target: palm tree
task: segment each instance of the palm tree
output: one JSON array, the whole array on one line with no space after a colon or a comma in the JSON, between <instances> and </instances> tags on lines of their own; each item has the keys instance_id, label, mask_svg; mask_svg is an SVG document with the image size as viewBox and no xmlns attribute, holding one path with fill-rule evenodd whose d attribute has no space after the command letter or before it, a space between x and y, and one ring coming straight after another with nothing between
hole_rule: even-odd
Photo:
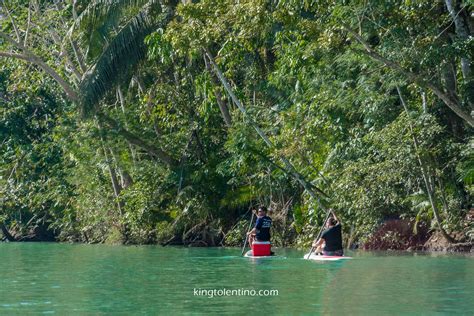
<instances>
[{"instance_id":1,"label":"palm tree","mask_svg":"<svg viewBox=\"0 0 474 316\"><path fill-rule=\"evenodd\" d=\"M68 33L70 38L77 39L84 54L83 60L85 61L86 67L79 86L79 91L81 111L86 115L95 113L100 102L107 93L114 91L119 84L128 84L137 65L145 58L146 48L144 42L145 37L158 28L164 28L172 16L173 8L169 6L165 6L156 0L129 0L125 1L109 0L95 0L82 2L88 2L86 6L80 3L76 4L79 9L75 20Z\"/></svg>"},{"instance_id":2,"label":"palm tree","mask_svg":"<svg viewBox=\"0 0 474 316\"><path fill-rule=\"evenodd\" d=\"M144 38L158 28L165 28L167 23L172 17L176 3L170 2L167 6L156 0L96 0L88 1L73 1L72 13L74 20L66 35L61 41L65 52L63 56L70 67L74 68L72 72L79 76L79 84L75 88L73 76L66 78L30 49L4 32L0 31L0 37L10 44L11 51L0 51L0 57L16 58L34 64L51 76L61 87L70 101L78 105L80 111L84 117L97 116L104 124L113 129L129 142L141 148L170 167L176 166L178 162L170 155L163 151L160 147L150 143L126 129L118 122L101 110L101 102L107 94L112 93L120 84L128 84L139 63L145 58L146 52ZM75 58L72 58L68 51L72 51ZM12 17L11 23L16 25Z\"/></svg>"}]
</instances>

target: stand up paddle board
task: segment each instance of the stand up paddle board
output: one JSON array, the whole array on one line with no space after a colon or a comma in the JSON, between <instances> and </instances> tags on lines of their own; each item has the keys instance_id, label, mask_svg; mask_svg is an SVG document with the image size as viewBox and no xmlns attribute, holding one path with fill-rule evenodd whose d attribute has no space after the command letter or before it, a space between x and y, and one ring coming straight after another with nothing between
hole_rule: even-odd
<instances>
[{"instance_id":1,"label":"stand up paddle board","mask_svg":"<svg viewBox=\"0 0 474 316\"><path fill-rule=\"evenodd\" d=\"M274 258L284 258L282 257L277 255L265 256L254 256L252 255L252 251L250 250L245 253L244 257L251 258L259 259L262 258L262 259L265 258L269 259Z\"/></svg>"},{"instance_id":2,"label":"stand up paddle board","mask_svg":"<svg viewBox=\"0 0 474 316\"><path fill-rule=\"evenodd\" d=\"M309 253L307 254L305 254L303 258L308 260L323 261L336 261L343 260L352 259L352 257L342 256L333 256L317 255L313 253L312 253L310 257L308 258Z\"/></svg>"}]
</instances>

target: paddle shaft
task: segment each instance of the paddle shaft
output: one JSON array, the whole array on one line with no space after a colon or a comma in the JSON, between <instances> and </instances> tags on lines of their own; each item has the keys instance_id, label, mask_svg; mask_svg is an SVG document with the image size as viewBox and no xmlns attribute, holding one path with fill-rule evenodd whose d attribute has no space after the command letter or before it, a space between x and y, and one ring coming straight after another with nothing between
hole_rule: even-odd
<instances>
[{"instance_id":1,"label":"paddle shaft","mask_svg":"<svg viewBox=\"0 0 474 316\"><path fill-rule=\"evenodd\" d=\"M245 237L244 244L242 250L242 254L241 254L243 257L245 249L247 242L248 237L246 233L245 235ZM249 224L249 228L248 228L247 232L250 231L251 225L252 227L253 219L255 214L252 210L252 215L251 220Z\"/></svg>"},{"instance_id":2,"label":"paddle shaft","mask_svg":"<svg viewBox=\"0 0 474 316\"><path fill-rule=\"evenodd\" d=\"M316 240L318 240L319 239L322 232L327 221L328 220L331 213L331 212L329 209L325 220L324 221L322 226L317 236ZM307 259L309 259L311 255L314 250L314 247L312 246L310 251L307 257Z\"/></svg>"}]
</instances>

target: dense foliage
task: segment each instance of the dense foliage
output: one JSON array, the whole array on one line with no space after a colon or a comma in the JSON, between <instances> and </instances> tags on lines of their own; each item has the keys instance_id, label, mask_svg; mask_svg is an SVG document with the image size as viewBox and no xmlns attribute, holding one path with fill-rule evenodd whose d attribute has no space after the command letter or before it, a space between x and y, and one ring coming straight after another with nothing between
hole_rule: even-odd
<instances>
[{"instance_id":1,"label":"dense foliage","mask_svg":"<svg viewBox=\"0 0 474 316\"><path fill-rule=\"evenodd\" d=\"M270 205L275 222L274 235L276 244L306 243L316 234L328 208L333 208L343 221L347 243L369 240L383 220L402 219L413 226L439 231L449 242L474 240L474 223L469 217L474 189L474 112L473 35L472 1L468 0L423 1L370 1L214 0L192 1L123 0L29 1L11 0L2 2L0 20L0 226L5 239L140 243L180 243L198 245L239 245L251 217L249 210L259 204Z\"/></svg>"}]
</instances>

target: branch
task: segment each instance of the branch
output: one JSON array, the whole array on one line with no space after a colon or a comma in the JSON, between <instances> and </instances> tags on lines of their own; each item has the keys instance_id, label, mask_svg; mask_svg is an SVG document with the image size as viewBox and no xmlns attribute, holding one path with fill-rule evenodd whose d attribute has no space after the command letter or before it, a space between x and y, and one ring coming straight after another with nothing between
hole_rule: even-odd
<instances>
[{"instance_id":1,"label":"branch","mask_svg":"<svg viewBox=\"0 0 474 316\"><path fill-rule=\"evenodd\" d=\"M20 59L28 62L32 62L32 60L27 56L22 54L12 53L8 52L0 51L0 56L3 57L18 59Z\"/></svg>"},{"instance_id":2,"label":"branch","mask_svg":"<svg viewBox=\"0 0 474 316\"><path fill-rule=\"evenodd\" d=\"M77 44L74 40L70 39L70 43L75 55L77 61L82 72L83 73L85 73L87 71L87 67L84 62L84 57Z\"/></svg>"},{"instance_id":3,"label":"branch","mask_svg":"<svg viewBox=\"0 0 474 316\"><path fill-rule=\"evenodd\" d=\"M0 56L14 58L24 60L35 64L55 79L61 86L69 98L73 102L77 102L79 98L77 92L73 90L69 84L53 69L49 66L37 56L21 44L13 40L6 34L0 31L0 36L15 47L23 51L23 54L10 53L6 52L0 52ZM113 119L103 114L96 114L101 119L110 127L116 130L117 132L131 143L145 149L149 154L158 158L169 166L172 167L177 165L179 163L161 149L147 143L132 133L122 127Z\"/></svg>"},{"instance_id":4,"label":"branch","mask_svg":"<svg viewBox=\"0 0 474 316\"><path fill-rule=\"evenodd\" d=\"M229 109L227 105L223 100L219 90L218 91L217 87L219 83L212 70L211 66L207 60L206 55L204 55L204 60L206 68L210 76L212 82L215 86L213 90L214 90L214 94L225 123L227 127L231 127L232 125L232 120L230 114Z\"/></svg>"},{"instance_id":5,"label":"branch","mask_svg":"<svg viewBox=\"0 0 474 316\"><path fill-rule=\"evenodd\" d=\"M403 74L411 81L425 87L429 88L436 95L454 112L468 123L472 127L474 127L474 118L467 112L462 109L457 98L452 97L443 92L440 88L431 82L427 81L420 75L405 69L399 64L384 57L378 53L358 34L347 26L343 24L343 28L355 38L366 49L362 50L354 49L354 51L362 53L372 58L373 59L382 63L386 66Z\"/></svg>"},{"instance_id":6,"label":"branch","mask_svg":"<svg viewBox=\"0 0 474 316\"><path fill-rule=\"evenodd\" d=\"M260 128L248 115L246 110L244 106L236 96L233 92L227 80L215 62L210 52L206 48L205 52L208 58L210 63L214 69L215 73L229 95L238 108L249 121L250 124L256 131L263 140L268 147L273 149L274 145L264 132ZM280 158L283 163L285 167L286 173L290 175L302 185L303 187L318 204L322 208L320 209L326 210L326 208L322 205L318 196L316 192L320 195L327 197L329 196L326 193L306 180L301 173L299 173L290 161L284 156L280 155L279 159Z\"/></svg>"},{"instance_id":7,"label":"branch","mask_svg":"<svg viewBox=\"0 0 474 316\"><path fill-rule=\"evenodd\" d=\"M11 234L8 230L8 229L4 223L0 223L0 230L2 231L3 235L6 239L7 240L11 242L16 241L15 237L11 235Z\"/></svg>"},{"instance_id":8,"label":"branch","mask_svg":"<svg viewBox=\"0 0 474 316\"><path fill-rule=\"evenodd\" d=\"M16 35L18 43L21 39L21 38L19 30L16 25L15 21L8 8L6 5L5 1L2 1L2 4L5 9L6 12L11 21L12 25Z\"/></svg>"},{"instance_id":9,"label":"branch","mask_svg":"<svg viewBox=\"0 0 474 316\"><path fill-rule=\"evenodd\" d=\"M72 88L70 84L66 81L52 68L48 65L40 58L20 43L14 40L4 32L0 31L0 37L4 39L8 42L13 46L23 51L23 55L15 54L11 54L9 57L21 59L33 63L39 67L53 78L63 89L67 95L70 100L74 102L78 101L78 95L76 91Z\"/></svg>"},{"instance_id":10,"label":"branch","mask_svg":"<svg viewBox=\"0 0 474 316\"><path fill-rule=\"evenodd\" d=\"M28 17L26 29L24 39L23 44L26 48L27 44L27 41L30 27L31 21L31 1L30 1L28 9Z\"/></svg>"},{"instance_id":11,"label":"branch","mask_svg":"<svg viewBox=\"0 0 474 316\"><path fill-rule=\"evenodd\" d=\"M62 42L59 36L56 31L52 30L48 30L48 31L56 44L60 46L61 50L61 55L64 55L67 64L71 69L72 73L75 75L76 79L80 82L82 77L82 74L78 71L71 58L68 51L67 50L62 43Z\"/></svg>"},{"instance_id":12,"label":"branch","mask_svg":"<svg viewBox=\"0 0 474 316\"><path fill-rule=\"evenodd\" d=\"M120 126L119 123L112 118L102 113L96 113L97 117L111 128L115 130L119 135L123 136L126 140L135 145L146 150L150 155L156 157L166 164L170 167L174 167L179 164L176 160L166 153L161 149L155 146L148 143L126 129Z\"/></svg>"}]
</instances>

